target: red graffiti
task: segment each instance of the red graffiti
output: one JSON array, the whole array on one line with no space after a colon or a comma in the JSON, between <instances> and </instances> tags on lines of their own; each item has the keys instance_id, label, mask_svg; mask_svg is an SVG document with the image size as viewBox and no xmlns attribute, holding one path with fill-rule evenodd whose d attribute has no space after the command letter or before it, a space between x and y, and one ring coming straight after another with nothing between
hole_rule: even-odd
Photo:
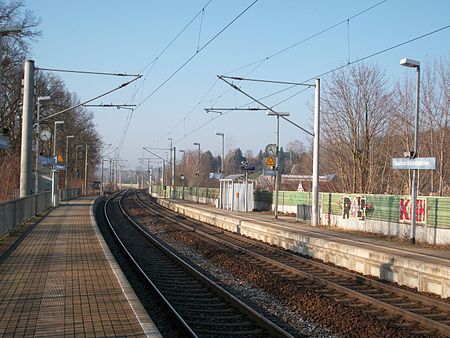
<instances>
[{"instance_id":1,"label":"red graffiti","mask_svg":"<svg viewBox=\"0 0 450 338\"><path fill-rule=\"evenodd\" d=\"M411 200L408 198L401 198L400 201L400 215L399 217L401 222L405 222L410 221L411 217L410 217L412 209ZM426 222L426 203L427 205L426 199L417 199L416 202L416 222L418 223L422 223L422 224Z\"/></svg>"},{"instance_id":2,"label":"red graffiti","mask_svg":"<svg viewBox=\"0 0 450 338\"><path fill-rule=\"evenodd\" d=\"M400 201L400 221L409 221L410 219L410 213L409 206L410 200L408 199L401 198Z\"/></svg>"},{"instance_id":3,"label":"red graffiti","mask_svg":"<svg viewBox=\"0 0 450 338\"><path fill-rule=\"evenodd\" d=\"M425 223L426 217L426 200L422 199L420 199L416 201L416 222L421 223Z\"/></svg>"}]
</instances>

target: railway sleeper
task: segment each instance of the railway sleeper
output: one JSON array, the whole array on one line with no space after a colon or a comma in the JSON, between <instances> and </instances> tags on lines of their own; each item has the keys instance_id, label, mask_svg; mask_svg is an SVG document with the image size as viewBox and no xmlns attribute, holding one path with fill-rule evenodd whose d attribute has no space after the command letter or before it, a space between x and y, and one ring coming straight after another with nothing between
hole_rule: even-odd
<instances>
[{"instance_id":1,"label":"railway sleeper","mask_svg":"<svg viewBox=\"0 0 450 338\"><path fill-rule=\"evenodd\" d=\"M197 305L202 305L209 304L207 305L216 304L226 304L223 300L217 297L214 298L200 299L197 297L184 297L181 295L169 295L164 292L164 295L167 295L167 298L174 304L184 304L188 303L194 305L199 304ZM175 298L171 301L170 298Z\"/></svg>"},{"instance_id":2,"label":"railway sleeper","mask_svg":"<svg viewBox=\"0 0 450 338\"><path fill-rule=\"evenodd\" d=\"M254 322L252 322L248 320L242 320L234 322L230 322L222 321L224 322L208 321L189 321L189 325L197 327L214 327L221 326L227 328L239 328L248 327L252 330L255 326Z\"/></svg>"},{"instance_id":3,"label":"railway sleeper","mask_svg":"<svg viewBox=\"0 0 450 338\"><path fill-rule=\"evenodd\" d=\"M413 333L414 335L421 336L425 336L436 337L437 335L438 334L434 331L423 329L425 330L414 330Z\"/></svg>"},{"instance_id":4,"label":"railway sleeper","mask_svg":"<svg viewBox=\"0 0 450 338\"><path fill-rule=\"evenodd\" d=\"M365 303L360 302L356 302L352 304L348 304L349 307L356 308L361 308L369 306Z\"/></svg>"},{"instance_id":5,"label":"railway sleeper","mask_svg":"<svg viewBox=\"0 0 450 338\"><path fill-rule=\"evenodd\" d=\"M404 329L413 327L413 326L417 325L416 323L408 322L398 323L400 322L394 322L396 323L392 323L392 325L398 328L404 328Z\"/></svg>"},{"instance_id":6,"label":"railway sleeper","mask_svg":"<svg viewBox=\"0 0 450 338\"><path fill-rule=\"evenodd\" d=\"M197 317L201 316L210 318L211 316L211 312L213 312L217 318L221 318L222 317L225 318L229 316L233 316L237 315L235 309L228 307L217 308L211 309L207 309L203 307L199 308L197 306L197 308L189 313L186 314L187 317L191 316L190 313L192 313L192 316ZM216 315L221 314L221 316Z\"/></svg>"},{"instance_id":7,"label":"railway sleeper","mask_svg":"<svg viewBox=\"0 0 450 338\"><path fill-rule=\"evenodd\" d=\"M429 314L423 314L423 316L428 318L431 319L439 321L443 320L442 321L443 323L447 322L447 325L450 324L450 322L449 315L444 313L431 313Z\"/></svg>"},{"instance_id":8,"label":"railway sleeper","mask_svg":"<svg viewBox=\"0 0 450 338\"><path fill-rule=\"evenodd\" d=\"M209 335L212 337L218 336L216 337L224 336L224 332L226 335L245 336L249 336L247 337L256 336L262 336L263 332L261 329L256 329L245 331L242 330L230 332L226 332L215 330L200 329L196 330L196 333L200 335Z\"/></svg>"},{"instance_id":9,"label":"railway sleeper","mask_svg":"<svg viewBox=\"0 0 450 338\"><path fill-rule=\"evenodd\" d=\"M210 310L212 311L216 311L216 309L224 309L229 307L229 304L228 304L224 302L211 304L206 302L204 300L201 302L195 302L195 304L191 303L188 304L191 308L193 308L197 305L196 311L202 310L206 311ZM182 302L177 302L176 300L170 302L172 306L177 307L184 307L187 305L186 303Z\"/></svg>"},{"instance_id":10,"label":"railway sleeper","mask_svg":"<svg viewBox=\"0 0 450 338\"><path fill-rule=\"evenodd\" d=\"M394 321L392 322L398 321L401 317L397 315L394 315L387 314L383 315L377 316L377 320L378 319L381 321Z\"/></svg>"},{"instance_id":11,"label":"railway sleeper","mask_svg":"<svg viewBox=\"0 0 450 338\"><path fill-rule=\"evenodd\" d=\"M372 293L372 297L375 298L379 300L384 299L390 299L393 295L392 293L384 292L385 293L373 294Z\"/></svg>"},{"instance_id":12,"label":"railway sleeper","mask_svg":"<svg viewBox=\"0 0 450 338\"><path fill-rule=\"evenodd\" d=\"M242 320L243 316L244 315L239 314L235 314L235 312L231 312L229 315L217 316L213 317L215 318L211 318L210 313L210 312L197 312L191 316L187 314L184 318L189 321L198 320L199 318L203 318L212 319L220 321L229 321Z\"/></svg>"},{"instance_id":13,"label":"railway sleeper","mask_svg":"<svg viewBox=\"0 0 450 338\"><path fill-rule=\"evenodd\" d=\"M416 308L409 308L408 311L418 314L425 315L423 314L432 313L436 313L436 310L429 307L420 307Z\"/></svg>"},{"instance_id":14,"label":"railway sleeper","mask_svg":"<svg viewBox=\"0 0 450 338\"><path fill-rule=\"evenodd\" d=\"M404 298L400 297L397 297L393 296L391 297L383 298L379 298L379 300L389 304L396 305L398 303L404 302Z\"/></svg>"},{"instance_id":15,"label":"railway sleeper","mask_svg":"<svg viewBox=\"0 0 450 338\"><path fill-rule=\"evenodd\" d=\"M180 294L175 292L166 291L168 292L164 292L165 297L170 299L171 298L175 298L179 301L196 301L205 302L203 303L210 301L214 302L219 300L221 298L214 297L211 295L207 295L203 296L199 295L184 294Z\"/></svg>"}]
</instances>

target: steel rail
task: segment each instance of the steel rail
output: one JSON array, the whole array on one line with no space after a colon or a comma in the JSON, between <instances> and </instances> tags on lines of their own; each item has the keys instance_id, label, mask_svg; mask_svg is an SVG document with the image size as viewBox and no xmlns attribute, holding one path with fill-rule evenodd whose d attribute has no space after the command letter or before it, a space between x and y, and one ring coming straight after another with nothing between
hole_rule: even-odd
<instances>
[{"instance_id":1,"label":"steel rail","mask_svg":"<svg viewBox=\"0 0 450 338\"><path fill-rule=\"evenodd\" d=\"M188 220L182 221L178 218L169 216L152 208L152 211L182 226L191 231L208 238L229 246L238 251L247 253L260 260L266 261L275 266L301 276L327 285L337 292L343 293L387 311L401 316L411 322L417 322L425 328L434 331L436 330L445 335L450 335L450 326L431 317L436 317L436 314L428 314L431 318L427 318L426 314L422 315L395 305L388 303L387 300L373 298L376 294L364 294L362 290L356 290L349 288L356 285L343 286L337 283L291 266L245 248L240 244L233 244L228 241L217 237L219 235L223 235L230 236L242 243L242 242L251 243L251 245L260 247L261 245L237 235L224 232L226 231L214 229L213 233L206 232L188 224L190 221L197 226L201 226L197 222ZM389 292L409 299L417 304L421 303L429 307L435 308L442 312L444 318L446 314L450 319L450 304L436 300L393 286L349 272L303 258L281 250L265 246L265 249L280 255L284 258L295 259L295 260L343 277L357 280L361 282L361 287L382 289ZM152 205L162 209L168 213L173 214L175 213L158 205L151 201ZM151 207L141 200L140 200L147 208ZM407 303L405 299L402 304Z\"/></svg>"},{"instance_id":2,"label":"steel rail","mask_svg":"<svg viewBox=\"0 0 450 338\"><path fill-rule=\"evenodd\" d=\"M159 290L156 286L143 270L128 250L118 235L114 228L108 215L107 208L108 205L111 200L118 197L121 193L122 192L112 195L105 201L104 208L104 216L107 221L109 229L113 235L114 239L118 244L122 252L131 263L132 265L138 272L161 302L163 306L167 309L169 313L179 326L182 329L183 333L190 337L198 337L184 320L172 306L166 298Z\"/></svg>"},{"instance_id":3,"label":"steel rail","mask_svg":"<svg viewBox=\"0 0 450 338\"><path fill-rule=\"evenodd\" d=\"M208 289L212 290L223 297L225 299L242 313L253 320L264 330L274 337L292 337L292 336L272 322L251 308L215 283L207 277L202 274L180 258L166 246L153 237L144 229L131 218L123 207L122 200L127 194L123 194L118 200L118 205L123 216L147 239L167 256L192 275L195 275L195 279L199 280L208 286ZM147 281L157 290L159 295L161 295L173 311L190 330L191 334L196 335L197 333L189 326L188 321L184 320L181 315L170 303L158 288L145 273L144 269L140 267L137 261L133 258L131 253L125 248L125 244L120 241L120 242L124 249L129 254L134 265L136 265L139 272L144 274ZM114 231L115 236L119 235ZM105 205L105 212L106 210L106 203Z\"/></svg>"}]
</instances>

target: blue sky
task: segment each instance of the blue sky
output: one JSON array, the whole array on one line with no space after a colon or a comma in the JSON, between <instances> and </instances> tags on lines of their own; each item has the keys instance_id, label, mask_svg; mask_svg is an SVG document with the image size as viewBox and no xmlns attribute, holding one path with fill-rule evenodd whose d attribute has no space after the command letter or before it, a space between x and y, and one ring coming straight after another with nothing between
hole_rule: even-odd
<instances>
[{"instance_id":1,"label":"blue sky","mask_svg":"<svg viewBox=\"0 0 450 338\"><path fill-rule=\"evenodd\" d=\"M450 1L446 0L388 0L359 16L345 20L381 1L330 1L260 0L199 53L180 71L154 94L147 97L202 46L254 1L239 0L212 0L206 8L169 49L156 61L151 63L189 21L206 5L209 1L81 0L75 1L25 0L25 6L42 20L40 28L42 35L33 45L32 57L38 67L113 72L142 73L144 78L120 91L101 99L96 103L131 104L141 105L133 113L121 150L121 157L127 160L130 167L135 167L138 157L146 156L142 146L166 148L169 144L168 137L174 138L177 149L194 150L193 142L200 142L203 150L210 149L215 155L220 153L220 138L214 134L217 130L225 133L226 149L240 147L243 151L250 150L256 153L267 144L275 142L275 119L267 116L263 112L245 111L233 112L222 115L204 113L204 107L232 107L248 104L249 100L215 77L219 74L299 82L309 79L336 67L450 24ZM399 60L404 57L420 60L423 69L435 60L450 57L450 28L372 58L366 61L383 69L390 84L406 76L414 76L412 71L399 66ZM123 83L125 79L59 73L70 91L76 93L82 101L98 95ZM118 146L130 114L127 110L92 108L97 128L105 142ZM308 129L312 129L312 112L313 88L277 106L278 111L290 112L292 120ZM282 89L283 86L273 84L239 83L242 89L259 98ZM281 146L296 139L308 144L310 140L308 136L289 124L281 122ZM240 68L269 56L341 21L345 22L326 32L265 61L248 67ZM273 105L295 93L296 89L264 100L264 104ZM326 83L327 77L323 77L322 84Z\"/></svg>"}]
</instances>

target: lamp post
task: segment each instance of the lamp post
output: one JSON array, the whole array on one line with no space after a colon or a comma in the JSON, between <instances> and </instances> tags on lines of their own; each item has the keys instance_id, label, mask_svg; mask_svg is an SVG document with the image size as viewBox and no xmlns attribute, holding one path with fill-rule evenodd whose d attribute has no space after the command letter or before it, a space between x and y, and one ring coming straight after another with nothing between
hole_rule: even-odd
<instances>
[{"instance_id":1,"label":"lamp post","mask_svg":"<svg viewBox=\"0 0 450 338\"><path fill-rule=\"evenodd\" d=\"M320 226L320 218L319 195L319 170L320 138L320 80L318 77L315 81L315 92L314 119L313 142L313 167L312 190L312 199L311 222L312 226Z\"/></svg>"},{"instance_id":2,"label":"lamp post","mask_svg":"<svg viewBox=\"0 0 450 338\"><path fill-rule=\"evenodd\" d=\"M54 163L52 173L52 203L54 207L58 206L58 200L57 196L58 190L58 177L56 168L55 168L57 164L56 143L57 135L57 125L60 124L64 124L64 121L55 121L54 124L54 134L53 139L54 137L53 151Z\"/></svg>"},{"instance_id":3,"label":"lamp post","mask_svg":"<svg viewBox=\"0 0 450 338\"><path fill-rule=\"evenodd\" d=\"M413 156L415 159L418 155L419 145L419 120L420 86L420 62L415 60L405 58L400 60L400 65L407 67L416 68L416 111L415 115L414 136L414 141ZM411 217L411 242L415 245L416 229L416 205L418 185L417 183L418 169L413 169L412 185L411 200L412 198Z\"/></svg>"},{"instance_id":4,"label":"lamp post","mask_svg":"<svg viewBox=\"0 0 450 338\"><path fill-rule=\"evenodd\" d=\"M222 140L221 147L222 145L222 150L221 167L221 172L224 173L224 133L222 132L216 132L215 135L220 136L221 136Z\"/></svg>"},{"instance_id":5,"label":"lamp post","mask_svg":"<svg viewBox=\"0 0 450 338\"><path fill-rule=\"evenodd\" d=\"M65 183L64 188L67 189L68 187L68 178L69 154L69 140L70 138L74 138L74 135L70 135L66 136L66 144L65 161Z\"/></svg>"},{"instance_id":6,"label":"lamp post","mask_svg":"<svg viewBox=\"0 0 450 338\"><path fill-rule=\"evenodd\" d=\"M199 171L200 153L200 143L194 142L193 144L197 146L198 146L198 153L196 169L197 182L196 191L196 203L199 203Z\"/></svg>"},{"instance_id":7,"label":"lamp post","mask_svg":"<svg viewBox=\"0 0 450 338\"><path fill-rule=\"evenodd\" d=\"M35 194L39 192L39 152L40 130L40 105L41 101L47 101L51 99L50 96L42 96L37 98L37 108L36 129L36 149L35 170L35 190L34 192Z\"/></svg>"},{"instance_id":8,"label":"lamp post","mask_svg":"<svg viewBox=\"0 0 450 338\"><path fill-rule=\"evenodd\" d=\"M185 166L184 161L183 163L182 170L180 177L180 178L182 182L182 198L184 201L185 185L185 175L184 177ZM180 149L179 152L182 153L183 153L183 162L184 160L185 162L185 150Z\"/></svg>"},{"instance_id":9,"label":"lamp post","mask_svg":"<svg viewBox=\"0 0 450 338\"><path fill-rule=\"evenodd\" d=\"M268 109L267 114L269 116L276 116L277 118L276 140L276 164L275 191L275 206L274 215L276 220L278 217L278 195L279 187L280 175L278 166L279 166L279 142L280 137L279 132L279 122L280 116L289 116L290 114L286 112L274 112Z\"/></svg>"},{"instance_id":10,"label":"lamp post","mask_svg":"<svg viewBox=\"0 0 450 338\"><path fill-rule=\"evenodd\" d=\"M76 149L75 164L76 167L75 168L76 178L78 181L79 177L78 160L78 148L80 148L84 146L80 144L78 145L76 145Z\"/></svg>"},{"instance_id":11,"label":"lamp post","mask_svg":"<svg viewBox=\"0 0 450 338\"><path fill-rule=\"evenodd\" d=\"M100 195L103 196L104 194L104 164L105 158L103 157L101 157L101 184L100 189L101 187ZM107 158L106 160L108 160Z\"/></svg>"}]
</instances>

